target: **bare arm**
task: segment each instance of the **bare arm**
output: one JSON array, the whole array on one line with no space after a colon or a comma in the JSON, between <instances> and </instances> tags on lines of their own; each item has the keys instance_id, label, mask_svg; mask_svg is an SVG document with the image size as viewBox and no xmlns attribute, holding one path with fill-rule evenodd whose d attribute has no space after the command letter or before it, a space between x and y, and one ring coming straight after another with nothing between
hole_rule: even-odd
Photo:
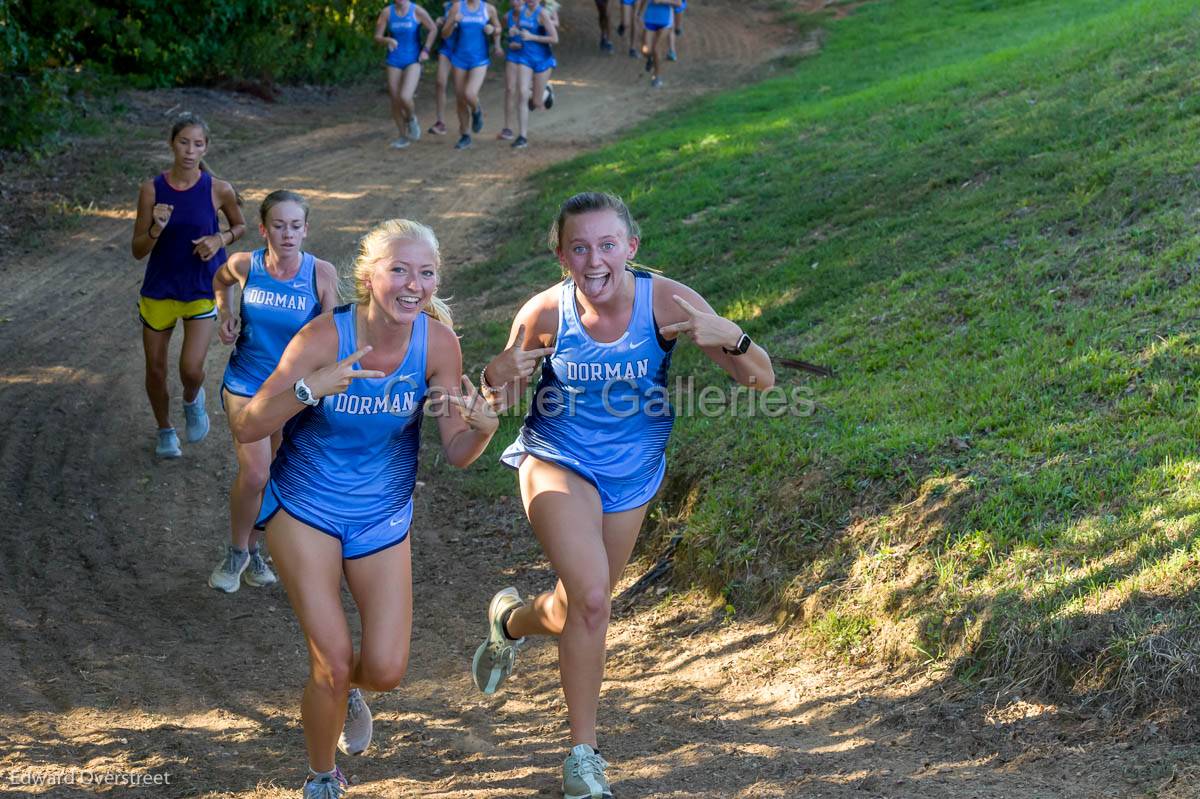
<instances>
[{"instance_id":1,"label":"bare arm","mask_svg":"<svg viewBox=\"0 0 1200 799\"><path fill-rule=\"evenodd\" d=\"M216 307L218 312L218 336L223 343L232 344L236 339L239 322L233 311L232 291L235 285L244 285L247 279L251 257L250 253L235 253L214 273L213 286Z\"/></svg>"},{"instance_id":2,"label":"bare arm","mask_svg":"<svg viewBox=\"0 0 1200 799\"><path fill-rule=\"evenodd\" d=\"M558 320L557 300L560 287L556 285L530 299L519 311L513 321L505 349L491 360L484 368L481 379L486 385L480 387L498 413L518 403L541 358L550 356L553 352Z\"/></svg>"},{"instance_id":3,"label":"bare arm","mask_svg":"<svg viewBox=\"0 0 1200 799\"><path fill-rule=\"evenodd\" d=\"M315 269L318 299L321 305L323 314L331 313L338 304L338 279L336 268L329 262L317 258L315 265Z\"/></svg>"},{"instance_id":4,"label":"bare arm","mask_svg":"<svg viewBox=\"0 0 1200 799\"><path fill-rule=\"evenodd\" d=\"M389 51L395 48L398 43L392 38L385 35L390 9L390 5L382 10L377 18L374 36L374 40L380 44L386 45Z\"/></svg>"},{"instance_id":5,"label":"bare arm","mask_svg":"<svg viewBox=\"0 0 1200 799\"><path fill-rule=\"evenodd\" d=\"M493 49L496 55L502 56L503 52L501 44L502 32L502 28L496 8L491 3L485 3L486 12L489 20L492 26Z\"/></svg>"},{"instance_id":6,"label":"bare arm","mask_svg":"<svg viewBox=\"0 0 1200 799\"><path fill-rule=\"evenodd\" d=\"M147 180L140 187L134 229L131 245L132 254L135 259L140 260L144 258L151 252L169 219L171 206L161 204L156 206L153 180Z\"/></svg>"},{"instance_id":7,"label":"bare arm","mask_svg":"<svg viewBox=\"0 0 1200 799\"><path fill-rule=\"evenodd\" d=\"M423 55L427 58L436 38L438 32L438 28L431 16L422 6L414 6L416 15L419 23L428 31L425 41L422 47Z\"/></svg>"},{"instance_id":8,"label":"bare arm","mask_svg":"<svg viewBox=\"0 0 1200 799\"><path fill-rule=\"evenodd\" d=\"M718 315L698 293L681 283L665 278L655 278L654 313L662 335L670 341L682 333L693 340L709 358L740 384L761 390L774 386L775 378L769 355L761 346L753 342L746 353L732 356L723 348L735 349L744 331L734 322Z\"/></svg>"},{"instance_id":9,"label":"bare arm","mask_svg":"<svg viewBox=\"0 0 1200 799\"><path fill-rule=\"evenodd\" d=\"M451 329L431 320L429 324L428 375L430 410L437 417L442 447L448 461L461 469L475 461L486 448L498 426L498 417L486 400L476 392L469 379L462 374L462 360L459 342Z\"/></svg>"},{"instance_id":10,"label":"bare arm","mask_svg":"<svg viewBox=\"0 0 1200 799\"><path fill-rule=\"evenodd\" d=\"M443 39L449 38L453 33L457 26L460 18L460 8L458 4L454 4L447 15L445 23L441 32Z\"/></svg>"},{"instance_id":11,"label":"bare arm","mask_svg":"<svg viewBox=\"0 0 1200 799\"><path fill-rule=\"evenodd\" d=\"M366 346L342 361L336 360L338 340L332 316L323 314L310 322L291 340L275 370L243 410L228 421L238 442L247 443L267 438L306 406L296 398L293 387L303 377L315 397L320 398L345 390L351 379L381 377L385 374L376 370L354 369L354 364L372 349Z\"/></svg>"}]
</instances>

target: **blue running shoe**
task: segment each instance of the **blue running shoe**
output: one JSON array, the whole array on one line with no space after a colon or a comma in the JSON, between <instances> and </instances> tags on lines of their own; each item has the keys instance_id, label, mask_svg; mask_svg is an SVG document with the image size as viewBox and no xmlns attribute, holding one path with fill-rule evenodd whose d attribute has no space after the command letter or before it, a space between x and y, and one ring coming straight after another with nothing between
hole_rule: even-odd
<instances>
[{"instance_id":1,"label":"blue running shoe","mask_svg":"<svg viewBox=\"0 0 1200 799\"><path fill-rule=\"evenodd\" d=\"M483 115L483 110L481 104L477 104L471 115L472 119L472 132L478 133L482 130L484 122Z\"/></svg>"},{"instance_id":2,"label":"blue running shoe","mask_svg":"<svg viewBox=\"0 0 1200 799\"><path fill-rule=\"evenodd\" d=\"M455 149L461 150L470 148L472 144L472 140L470 134L463 134L454 146Z\"/></svg>"},{"instance_id":3,"label":"blue running shoe","mask_svg":"<svg viewBox=\"0 0 1200 799\"><path fill-rule=\"evenodd\" d=\"M184 411L186 423L186 440L190 443L196 443L202 441L208 433L210 428L210 423L205 406L205 389L201 387L192 403L184 402Z\"/></svg>"},{"instance_id":4,"label":"blue running shoe","mask_svg":"<svg viewBox=\"0 0 1200 799\"><path fill-rule=\"evenodd\" d=\"M157 433L158 440L155 452L158 457L163 458L172 459L181 457L182 453L178 436L174 428L159 429Z\"/></svg>"}]
</instances>

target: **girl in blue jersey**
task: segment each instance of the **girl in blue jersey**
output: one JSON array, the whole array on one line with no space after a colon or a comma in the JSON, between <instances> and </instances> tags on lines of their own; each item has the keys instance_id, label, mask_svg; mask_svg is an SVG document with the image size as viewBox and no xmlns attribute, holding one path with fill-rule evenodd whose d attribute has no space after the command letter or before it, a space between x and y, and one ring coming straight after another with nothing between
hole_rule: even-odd
<instances>
[{"instance_id":1,"label":"girl in blue jersey","mask_svg":"<svg viewBox=\"0 0 1200 799\"><path fill-rule=\"evenodd\" d=\"M510 114L515 111L518 122L518 132L511 147L520 149L528 146L527 132L529 111L547 108L553 101L553 94L548 82L556 63L551 46L559 40L554 15L538 0L522 0L507 15L509 38L505 118L505 129L498 138L513 138L512 131L508 129Z\"/></svg>"},{"instance_id":2,"label":"girl in blue jersey","mask_svg":"<svg viewBox=\"0 0 1200 799\"><path fill-rule=\"evenodd\" d=\"M372 721L360 691L388 691L399 683L407 667L412 618L412 591L409 535L421 421L427 397L430 413L437 416L443 452L450 463L466 467L485 449L497 426L496 416L463 375L460 350L447 307L436 295L440 262L436 237L428 227L406 220L390 220L364 236L354 268L356 301L313 319L290 341L276 369L231 424L239 442L258 441L285 427L267 489L279 506L266 525L270 550L308 643L310 673L302 699L302 716L310 773L305 785L305 799L339 799L345 783L335 765L335 749L358 755L371 743ZM361 645L356 654L339 595L344 577L361 615Z\"/></svg>"},{"instance_id":3,"label":"girl in blue jersey","mask_svg":"<svg viewBox=\"0 0 1200 799\"><path fill-rule=\"evenodd\" d=\"M445 116L446 91L449 78L452 71L451 59L457 39L457 32L448 37L442 36L438 48L438 62L435 85L435 102L436 116L435 123L429 128L428 132L436 135L446 135ZM435 19L435 27L440 35L455 0L445 0L442 15Z\"/></svg>"},{"instance_id":4,"label":"girl in blue jersey","mask_svg":"<svg viewBox=\"0 0 1200 799\"><path fill-rule=\"evenodd\" d=\"M415 113L414 96L421 72L421 66L428 58L437 30L432 18L426 10L411 0L396 0L380 12L377 19L374 40L387 47L386 70L392 117L397 126L398 136L391 144L392 148L401 149L420 138L421 129ZM424 27L427 32L424 44L420 40L420 27Z\"/></svg>"},{"instance_id":5,"label":"girl in blue jersey","mask_svg":"<svg viewBox=\"0 0 1200 799\"><path fill-rule=\"evenodd\" d=\"M490 61L487 40L489 34L493 40L493 51L496 56L504 56L500 45L501 27L496 8L484 0L458 0L451 8L442 31L443 37L458 35L451 59L456 96L456 108L461 136L455 145L456 149L467 149L473 143L469 131L479 133L483 126L483 112L478 98Z\"/></svg>"},{"instance_id":6,"label":"girl in blue jersey","mask_svg":"<svg viewBox=\"0 0 1200 799\"><path fill-rule=\"evenodd\" d=\"M530 299L514 318L508 348L489 363L481 376L481 387L500 411L519 398L538 358L545 357L535 395L519 437L502 455L503 462L518 469L521 494L532 529L559 578L556 587L525 604L513 587L495 594L488 609L488 636L475 653L471 669L475 683L486 695L495 691L510 673L519 644L530 634L558 637L562 686L567 705L572 749L563 766L563 795L569 799L612 797L597 748L596 719L603 674L611 592L630 556L649 503L661 485L665 470L665 448L674 418L666 394L667 372L678 335L685 334L739 383L766 390L775 380L767 352L749 341L737 324L716 314L699 294L681 283L629 266L639 246L639 231L623 201L609 194L583 193L565 201L549 239L563 268L564 280Z\"/></svg>"},{"instance_id":7,"label":"girl in blue jersey","mask_svg":"<svg viewBox=\"0 0 1200 799\"><path fill-rule=\"evenodd\" d=\"M223 377L222 402L228 418L239 414L280 361L280 356L295 333L320 313L332 311L337 299L337 274L333 265L300 249L308 232L309 205L301 195L288 191L274 191L261 203L259 230L267 245L253 252L234 253L216 273L213 283L218 313L218 336L224 344L236 344ZM229 593L237 591L242 580L257 588L277 581L257 547L259 534L254 524L260 508L272 458L280 442L281 430L261 440L245 443L234 442L239 468L229 497L231 541L209 579L210 587ZM235 314L231 297L234 285L240 287L240 306Z\"/></svg>"},{"instance_id":8,"label":"girl in blue jersey","mask_svg":"<svg viewBox=\"0 0 1200 799\"><path fill-rule=\"evenodd\" d=\"M687 0L681 0L681 4L678 8L674 9L673 24L669 29L667 59L669 61L678 61L678 56L677 51L678 47L677 43L678 37L683 35L682 20L683 14L687 8Z\"/></svg>"},{"instance_id":9,"label":"girl in blue jersey","mask_svg":"<svg viewBox=\"0 0 1200 799\"><path fill-rule=\"evenodd\" d=\"M210 425L205 406L204 363L216 316L212 281L214 273L226 260L225 248L242 236L245 228L238 195L229 183L214 177L203 160L209 146L209 129L200 117L185 112L174 124L168 138L174 160L170 169L141 184L131 247L135 260L149 257L138 305L142 325L146 372L145 385L158 428L156 454L164 458L178 458L182 455L177 434L169 419L168 358L169 341L179 320L183 319L184 339L179 364L183 395L187 440L192 444L206 437ZM229 228L221 230L217 212L224 215Z\"/></svg>"},{"instance_id":10,"label":"girl in blue jersey","mask_svg":"<svg viewBox=\"0 0 1200 799\"><path fill-rule=\"evenodd\" d=\"M656 2L648 0L639 0L638 15L643 21L643 39L642 52L646 59L646 71L651 73L651 85L655 88L661 88L663 84L661 77L663 61L659 54L663 43L667 42L668 37L674 26L674 15L684 0L660 0Z\"/></svg>"}]
</instances>

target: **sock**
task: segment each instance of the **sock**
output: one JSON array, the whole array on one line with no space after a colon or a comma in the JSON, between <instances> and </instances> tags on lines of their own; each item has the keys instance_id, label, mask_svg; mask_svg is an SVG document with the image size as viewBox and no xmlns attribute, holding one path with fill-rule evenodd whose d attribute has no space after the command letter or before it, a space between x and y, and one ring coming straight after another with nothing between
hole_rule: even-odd
<instances>
[{"instance_id":1,"label":"sock","mask_svg":"<svg viewBox=\"0 0 1200 799\"><path fill-rule=\"evenodd\" d=\"M508 640L513 641L520 640L510 634L508 628L508 622L511 615L516 609L516 607L511 607L502 614L501 621L501 625L503 634Z\"/></svg>"},{"instance_id":2,"label":"sock","mask_svg":"<svg viewBox=\"0 0 1200 799\"><path fill-rule=\"evenodd\" d=\"M324 772L315 771L310 765L309 768L309 780L319 780L325 778L336 779L336 769Z\"/></svg>"},{"instance_id":3,"label":"sock","mask_svg":"<svg viewBox=\"0 0 1200 799\"><path fill-rule=\"evenodd\" d=\"M173 431L176 429L173 427L166 427L164 428L159 428L158 431L160 432Z\"/></svg>"}]
</instances>

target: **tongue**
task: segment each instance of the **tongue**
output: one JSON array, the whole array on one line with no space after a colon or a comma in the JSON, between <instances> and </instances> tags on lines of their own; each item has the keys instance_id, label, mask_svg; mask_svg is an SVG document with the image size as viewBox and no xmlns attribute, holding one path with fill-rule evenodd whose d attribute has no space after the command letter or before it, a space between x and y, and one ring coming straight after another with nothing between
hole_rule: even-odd
<instances>
[{"instance_id":1,"label":"tongue","mask_svg":"<svg viewBox=\"0 0 1200 799\"><path fill-rule=\"evenodd\" d=\"M604 275L596 278L586 277L585 280L587 293L592 294L600 293L606 285L609 279L609 275Z\"/></svg>"}]
</instances>

